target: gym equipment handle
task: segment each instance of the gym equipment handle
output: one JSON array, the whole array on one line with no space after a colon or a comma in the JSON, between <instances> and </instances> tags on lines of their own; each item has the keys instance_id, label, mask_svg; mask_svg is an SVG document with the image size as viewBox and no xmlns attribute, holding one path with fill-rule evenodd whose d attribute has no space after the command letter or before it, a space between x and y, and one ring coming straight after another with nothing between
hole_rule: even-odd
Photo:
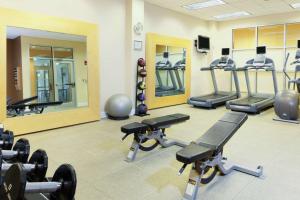
<instances>
[{"instance_id":1,"label":"gym equipment handle","mask_svg":"<svg viewBox=\"0 0 300 200\"><path fill-rule=\"evenodd\" d=\"M40 182L36 183L27 183L25 189L26 193L51 193L57 191L58 189L62 187L62 183L58 182Z\"/></svg>"}]
</instances>

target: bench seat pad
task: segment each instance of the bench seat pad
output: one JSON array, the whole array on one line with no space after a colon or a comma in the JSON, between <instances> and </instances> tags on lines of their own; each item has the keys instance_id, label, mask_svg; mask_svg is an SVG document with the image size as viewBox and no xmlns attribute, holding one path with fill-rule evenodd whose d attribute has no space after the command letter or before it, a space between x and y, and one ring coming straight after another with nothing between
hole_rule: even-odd
<instances>
[{"instance_id":1,"label":"bench seat pad","mask_svg":"<svg viewBox=\"0 0 300 200\"><path fill-rule=\"evenodd\" d=\"M147 125L151 127L153 129L157 129L163 127L168 126L179 123L183 122L187 120L189 120L190 116L183 114L171 114L173 115L168 115L160 117L149 119L143 120L142 123Z\"/></svg>"}]
</instances>

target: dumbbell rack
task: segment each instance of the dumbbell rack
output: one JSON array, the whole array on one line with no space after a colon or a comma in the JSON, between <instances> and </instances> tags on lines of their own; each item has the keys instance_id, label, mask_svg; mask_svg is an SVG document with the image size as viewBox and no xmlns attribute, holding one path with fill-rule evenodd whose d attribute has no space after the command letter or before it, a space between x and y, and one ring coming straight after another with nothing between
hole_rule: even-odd
<instances>
[{"instance_id":1,"label":"dumbbell rack","mask_svg":"<svg viewBox=\"0 0 300 200\"><path fill-rule=\"evenodd\" d=\"M140 90L137 85L140 81L144 81L145 82L146 77L141 77L139 74L139 70L141 69L145 69L146 66L140 66L137 64L136 81L136 95L135 100L136 98L135 103L135 115L138 116L143 117L151 114L145 113L147 114L144 114L138 113L138 106L140 103L145 104L145 101L139 101L137 97L139 93L141 93L145 94L145 88L144 90Z\"/></svg>"}]
</instances>

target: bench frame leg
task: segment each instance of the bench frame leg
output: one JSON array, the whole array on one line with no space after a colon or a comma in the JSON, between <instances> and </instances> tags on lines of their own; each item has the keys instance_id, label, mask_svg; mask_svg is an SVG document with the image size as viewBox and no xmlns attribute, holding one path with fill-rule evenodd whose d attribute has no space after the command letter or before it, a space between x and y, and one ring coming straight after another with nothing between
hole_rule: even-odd
<instances>
[{"instance_id":1,"label":"bench frame leg","mask_svg":"<svg viewBox=\"0 0 300 200\"><path fill-rule=\"evenodd\" d=\"M262 176L263 172L263 167L259 166L255 169L250 169L246 167L240 165L229 163L226 159L222 157L222 153L219 153L218 155L202 163L200 167L201 169L205 169L207 167L217 167L221 173L225 175L229 174L233 171L237 171L248 174L253 176L258 177ZM197 198L197 194L200 186L201 180L204 175L204 173L203 175L204 170L202 170L202 174L199 174L195 167L195 162L190 172L189 179L184 196L183 195L183 200L196 200Z\"/></svg>"},{"instance_id":2,"label":"bench frame leg","mask_svg":"<svg viewBox=\"0 0 300 200\"><path fill-rule=\"evenodd\" d=\"M182 147L186 147L188 144L177 140L169 139L166 136L162 130L162 129L159 130L157 130L141 134L139 132L136 136L134 136L139 138L139 141L150 140L154 140L158 141L159 145L160 145L164 148L166 148L174 145ZM126 159L124 160L128 162L133 162L135 159L141 144L137 141L134 138L133 141ZM164 129L166 128L165 126Z\"/></svg>"},{"instance_id":3,"label":"bench frame leg","mask_svg":"<svg viewBox=\"0 0 300 200\"><path fill-rule=\"evenodd\" d=\"M203 176L203 172L200 176L196 170L194 165L190 171L188 183L186 187L185 193L183 199L184 200L195 200L197 197L198 191L200 187L201 177Z\"/></svg>"},{"instance_id":4,"label":"bench frame leg","mask_svg":"<svg viewBox=\"0 0 300 200\"><path fill-rule=\"evenodd\" d=\"M138 142L135 140L133 140L133 141L128 154L126 159L125 160L125 161L130 162L134 161L135 158L139 149L139 145L140 146Z\"/></svg>"}]
</instances>

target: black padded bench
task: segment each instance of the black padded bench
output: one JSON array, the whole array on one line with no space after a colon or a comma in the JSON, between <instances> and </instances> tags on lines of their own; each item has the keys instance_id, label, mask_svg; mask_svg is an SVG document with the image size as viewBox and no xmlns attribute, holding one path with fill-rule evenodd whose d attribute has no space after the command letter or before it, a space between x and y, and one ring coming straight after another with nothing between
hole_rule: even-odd
<instances>
[{"instance_id":1,"label":"black padded bench","mask_svg":"<svg viewBox=\"0 0 300 200\"><path fill-rule=\"evenodd\" d=\"M165 129L173 125L184 122L190 119L190 116L183 114L176 114L168 115L160 117L149 119L143 120L141 123L135 122L121 127L121 131L126 135L121 139L123 140L130 135L134 134L133 142L128 155L126 161L133 161L135 158L138 149L145 151L149 151L154 149L159 143L163 147L168 147L174 145L183 147L188 145L182 142L174 140L168 140L165 135ZM156 142L152 145L148 147L142 145L149 140L155 140Z\"/></svg>"},{"instance_id":2,"label":"black padded bench","mask_svg":"<svg viewBox=\"0 0 300 200\"><path fill-rule=\"evenodd\" d=\"M200 160L204 158L207 158L211 156L220 152L228 141L234 134L244 123L248 118L247 114L243 113L228 113L224 116L216 123L202 136L197 140L181 150L177 152L176 157L178 161L188 164L195 162L196 160Z\"/></svg>"},{"instance_id":3,"label":"black padded bench","mask_svg":"<svg viewBox=\"0 0 300 200\"><path fill-rule=\"evenodd\" d=\"M251 170L241 166L233 164L229 165L223 158L223 149L225 145L230 139L245 122L248 118L247 114L243 113L235 113L231 112L227 113L217 122L203 135L197 140L176 153L176 159L184 164L180 170L180 174L182 173L188 164L193 164L190 175L186 191L184 195L184 200L196 200L197 196L198 188L201 182L203 184L208 184L214 178L218 171L225 175L228 174L234 170L258 177L262 175L263 168L260 166L255 170ZM210 173L209 172L211 168L214 172ZM225 169L225 163L227 167Z\"/></svg>"},{"instance_id":4,"label":"black padded bench","mask_svg":"<svg viewBox=\"0 0 300 200\"><path fill-rule=\"evenodd\" d=\"M143 120L141 123L135 122L121 127L121 131L124 133L128 134L137 133L142 133L147 131L148 130L157 130L166 127L189 120L190 117L188 115L182 114L173 114L171 115L166 115L166 116L149 119Z\"/></svg>"}]
</instances>

